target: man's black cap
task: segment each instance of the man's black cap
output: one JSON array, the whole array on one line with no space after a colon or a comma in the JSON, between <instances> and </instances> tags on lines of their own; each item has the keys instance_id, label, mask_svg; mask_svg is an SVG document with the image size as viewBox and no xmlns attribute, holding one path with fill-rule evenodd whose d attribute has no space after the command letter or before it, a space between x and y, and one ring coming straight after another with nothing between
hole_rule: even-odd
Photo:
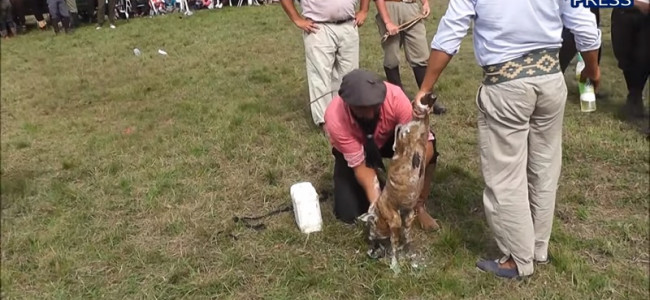
<instances>
[{"instance_id":1,"label":"man's black cap","mask_svg":"<svg viewBox=\"0 0 650 300\"><path fill-rule=\"evenodd\" d=\"M378 75L371 72L359 69L355 69L344 76L339 91L339 95L346 104L353 106L372 106L380 104L384 102L386 95L386 86L383 80Z\"/></svg>"}]
</instances>

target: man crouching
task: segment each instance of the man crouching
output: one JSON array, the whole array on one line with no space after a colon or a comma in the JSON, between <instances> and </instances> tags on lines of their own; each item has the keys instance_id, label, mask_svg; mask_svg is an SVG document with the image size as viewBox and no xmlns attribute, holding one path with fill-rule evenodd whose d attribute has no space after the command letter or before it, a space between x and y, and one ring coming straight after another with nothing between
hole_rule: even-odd
<instances>
[{"instance_id":1,"label":"man crouching","mask_svg":"<svg viewBox=\"0 0 650 300\"><path fill-rule=\"evenodd\" d=\"M384 185L377 177L377 169L386 171L381 158L392 158L396 126L411 121L413 113L412 104L400 87L384 81L377 75L367 71L355 69L343 77L338 96L334 98L326 110L324 130L328 136L335 159L334 170L334 214L340 220L346 223L353 223L356 218L367 212L370 205L378 200ZM417 221L424 230L437 230L439 226L436 220L429 215L425 207L430 191L430 186L438 155L435 146L435 135L430 131L426 151L426 167L424 183L415 209Z\"/></svg>"}]
</instances>

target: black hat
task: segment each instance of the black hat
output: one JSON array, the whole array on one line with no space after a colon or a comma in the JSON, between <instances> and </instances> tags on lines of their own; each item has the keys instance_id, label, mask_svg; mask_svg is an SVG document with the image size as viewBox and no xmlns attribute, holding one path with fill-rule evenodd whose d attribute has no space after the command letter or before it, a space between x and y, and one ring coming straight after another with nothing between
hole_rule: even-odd
<instances>
[{"instance_id":1,"label":"black hat","mask_svg":"<svg viewBox=\"0 0 650 300\"><path fill-rule=\"evenodd\" d=\"M384 102L386 95L386 86L383 80L377 75L371 72L359 69L355 69L344 76L338 93L345 103L352 106L373 106Z\"/></svg>"}]
</instances>

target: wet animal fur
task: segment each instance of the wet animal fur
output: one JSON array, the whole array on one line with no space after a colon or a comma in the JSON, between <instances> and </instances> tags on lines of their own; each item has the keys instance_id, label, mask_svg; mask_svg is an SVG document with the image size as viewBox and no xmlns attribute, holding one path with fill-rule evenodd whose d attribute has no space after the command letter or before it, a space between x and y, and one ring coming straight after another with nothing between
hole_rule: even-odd
<instances>
[{"instance_id":1,"label":"wet animal fur","mask_svg":"<svg viewBox=\"0 0 650 300\"><path fill-rule=\"evenodd\" d=\"M429 116L437 97L432 94L427 94L422 99L422 104L413 103L414 116L411 122L398 126L396 130L394 155L390 164L387 176L386 184L380 195L379 199L367 214L368 229L367 236L370 247L368 254L375 259L389 254L393 264L397 264L397 253L404 250L408 256L411 249L411 228L416 215L415 208L424 183L426 162L426 147L430 130L429 123Z\"/></svg>"}]
</instances>

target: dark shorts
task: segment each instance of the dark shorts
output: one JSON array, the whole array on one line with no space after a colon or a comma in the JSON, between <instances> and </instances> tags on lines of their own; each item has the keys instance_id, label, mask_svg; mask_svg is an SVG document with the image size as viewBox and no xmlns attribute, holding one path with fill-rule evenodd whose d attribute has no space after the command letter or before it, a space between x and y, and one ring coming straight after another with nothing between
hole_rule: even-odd
<instances>
[{"instance_id":1,"label":"dark shorts","mask_svg":"<svg viewBox=\"0 0 650 300\"><path fill-rule=\"evenodd\" d=\"M367 212L370 204L364 189L358 182L353 169L349 167L342 153L332 147L332 153L335 158L333 179L334 181L334 213L336 218L346 223L353 223L357 217ZM392 158L394 152L392 148L394 141L394 133L391 133L391 137L380 149L380 153L383 158ZM438 154L436 146L436 139L433 140L434 152L434 157L430 163L436 164ZM380 181L380 186L383 190L384 183Z\"/></svg>"}]
</instances>

